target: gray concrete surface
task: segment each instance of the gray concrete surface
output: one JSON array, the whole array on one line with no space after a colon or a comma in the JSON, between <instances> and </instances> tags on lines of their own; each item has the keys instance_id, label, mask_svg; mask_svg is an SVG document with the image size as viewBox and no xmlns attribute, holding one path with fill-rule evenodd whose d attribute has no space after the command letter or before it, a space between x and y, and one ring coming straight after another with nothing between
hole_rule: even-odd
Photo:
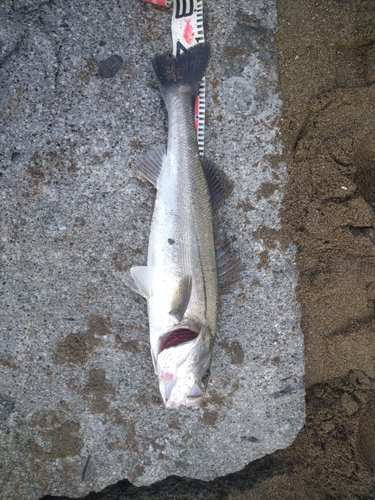
<instances>
[{"instance_id":1,"label":"gray concrete surface","mask_svg":"<svg viewBox=\"0 0 375 500\"><path fill-rule=\"evenodd\" d=\"M207 107L206 152L225 172L235 187L217 217L218 232L245 267L239 282L221 300L218 332L206 405L197 409L164 410L149 353L146 302L126 289L115 273L144 264L155 190L137 175L133 158L166 140L166 112L150 64L151 56L170 50L170 12L138 1L6 0L0 4L1 97L1 301L0 404L2 483L4 499L36 499L46 494L80 496L125 478L137 485L147 485L173 474L208 480L240 469L253 460L290 444L304 423L303 342L294 290L296 279L294 249L281 244L279 212L287 179L286 166L278 156L281 151L276 132L282 104L277 82L275 49L276 9L273 0L205 1L205 34L213 49L207 76Z\"/></svg>"}]
</instances>

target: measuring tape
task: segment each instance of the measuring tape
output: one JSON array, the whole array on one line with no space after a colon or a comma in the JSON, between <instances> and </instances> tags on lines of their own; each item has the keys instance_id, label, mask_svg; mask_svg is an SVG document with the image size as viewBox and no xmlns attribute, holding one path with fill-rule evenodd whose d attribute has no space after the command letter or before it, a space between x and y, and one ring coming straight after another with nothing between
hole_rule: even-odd
<instances>
[{"instance_id":1,"label":"measuring tape","mask_svg":"<svg viewBox=\"0 0 375 500\"><path fill-rule=\"evenodd\" d=\"M172 35L173 53L176 57L196 44L204 42L203 19L203 0L144 0L147 2L164 7L169 7L173 4L173 10L171 27ZM205 113L205 81L203 77L195 104L195 126L197 134L198 149L201 156L204 154L204 135Z\"/></svg>"}]
</instances>

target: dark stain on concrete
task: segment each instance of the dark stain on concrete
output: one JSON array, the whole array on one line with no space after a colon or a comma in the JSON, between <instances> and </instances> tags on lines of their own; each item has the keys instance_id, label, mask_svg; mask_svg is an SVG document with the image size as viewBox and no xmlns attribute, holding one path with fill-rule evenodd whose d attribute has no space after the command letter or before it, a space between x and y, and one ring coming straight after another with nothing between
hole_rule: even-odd
<instances>
[{"instance_id":1,"label":"dark stain on concrete","mask_svg":"<svg viewBox=\"0 0 375 500\"><path fill-rule=\"evenodd\" d=\"M163 403L162 400L161 396L159 392L145 391L144 393L140 394L137 398L137 403L140 405L149 406L150 404L159 405ZM155 386L155 391L157 390Z\"/></svg>"},{"instance_id":2,"label":"dark stain on concrete","mask_svg":"<svg viewBox=\"0 0 375 500\"><path fill-rule=\"evenodd\" d=\"M169 423L169 428L179 429L180 427L180 423L178 419L172 419Z\"/></svg>"},{"instance_id":3,"label":"dark stain on concrete","mask_svg":"<svg viewBox=\"0 0 375 500\"><path fill-rule=\"evenodd\" d=\"M248 197L246 198L237 204L237 209L241 209L246 213L247 213L254 209Z\"/></svg>"},{"instance_id":4,"label":"dark stain on concrete","mask_svg":"<svg viewBox=\"0 0 375 500\"><path fill-rule=\"evenodd\" d=\"M37 182L42 181L45 179L45 176L43 172L38 169L34 167L28 167L27 172L31 177L37 181Z\"/></svg>"},{"instance_id":5,"label":"dark stain on concrete","mask_svg":"<svg viewBox=\"0 0 375 500\"><path fill-rule=\"evenodd\" d=\"M56 458L64 458L70 456L75 456L79 454L83 446L83 442L77 435L80 429L80 424L76 422L68 421L63 423L58 427L45 432L46 439L50 441L51 445L50 453Z\"/></svg>"},{"instance_id":6,"label":"dark stain on concrete","mask_svg":"<svg viewBox=\"0 0 375 500\"><path fill-rule=\"evenodd\" d=\"M29 426L35 428L40 440L40 445L35 439L31 438L28 444L28 450L33 458L39 458L45 460L49 460L57 458L64 458L78 455L83 447L83 443L79 435L80 425L78 422L70 421L64 421L60 415L54 411L38 413L34 415Z\"/></svg>"},{"instance_id":7,"label":"dark stain on concrete","mask_svg":"<svg viewBox=\"0 0 375 500\"><path fill-rule=\"evenodd\" d=\"M31 177L32 181L26 178L27 182L28 191L23 194L24 198L31 199L41 193L40 184L55 185L61 184L68 185L72 183L78 170L74 155L77 142L69 140L67 140L62 143L50 144L49 147L54 148L47 151L35 151L30 158L28 167L26 173Z\"/></svg>"},{"instance_id":8,"label":"dark stain on concrete","mask_svg":"<svg viewBox=\"0 0 375 500\"><path fill-rule=\"evenodd\" d=\"M269 254L267 249L264 250L258 254L259 259L259 263L257 265L257 269L266 268L269 266Z\"/></svg>"},{"instance_id":9,"label":"dark stain on concrete","mask_svg":"<svg viewBox=\"0 0 375 500\"><path fill-rule=\"evenodd\" d=\"M244 361L244 352L240 343L236 341L230 343L226 340L223 340L219 342L220 347L222 347L227 353L230 357L231 359L231 363L235 365L241 365Z\"/></svg>"},{"instance_id":10,"label":"dark stain on concrete","mask_svg":"<svg viewBox=\"0 0 375 500\"><path fill-rule=\"evenodd\" d=\"M225 52L227 61L225 75L228 76L240 75L248 61L248 54L253 53L257 53L262 61L267 62L275 57L274 37L272 32L266 27L262 25L260 21L253 15L249 15L243 11L238 10L236 14L236 23L226 42Z\"/></svg>"},{"instance_id":11,"label":"dark stain on concrete","mask_svg":"<svg viewBox=\"0 0 375 500\"><path fill-rule=\"evenodd\" d=\"M204 412L203 416L199 418L200 422L201 422L205 425L207 425L214 426L216 421L218 417L218 413L217 411L205 409Z\"/></svg>"},{"instance_id":12,"label":"dark stain on concrete","mask_svg":"<svg viewBox=\"0 0 375 500\"><path fill-rule=\"evenodd\" d=\"M184 461L180 460L176 460L175 463L176 468L180 469L181 470L186 470L188 468L188 464Z\"/></svg>"},{"instance_id":13,"label":"dark stain on concrete","mask_svg":"<svg viewBox=\"0 0 375 500\"><path fill-rule=\"evenodd\" d=\"M14 363L12 363L9 359L1 357L0 358L0 365L1 365L13 371L18 370L19 366Z\"/></svg>"},{"instance_id":14,"label":"dark stain on concrete","mask_svg":"<svg viewBox=\"0 0 375 500\"><path fill-rule=\"evenodd\" d=\"M281 362L280 356L277 356L273 358L270 360L278 366L280 366L280 360Z\"/></svg>"},{"instance_id":15,"label":"dark stain on concrete","mask_svg":"<svg viewBox=\"0 0 375 500\"><path fill-rule=\"evenodd\" d=\"M123 338L118 334L116 334L115 341L117 346L121 349L125 351L130 352L134 354L139 354L140 352L140 348L139 343L138 341L133 339L127 340L123 340Z\"/></svg>"},{"instance_id":16,"label":"dark stain on concrete","mask_svg":"<svg viewBox=\"0 0 375 500\"><path fill-rule=\"evenodd\" d=\"M137 479L143 475L145 470L144 466L141 464L137 464L132 470L129 475L129 478L130 482L134 483Z\"/></svg>"},{"instance_id":17,"label":"dark stain on concrete","mask_svg":"<svg viewBox=\"0 0 375 500\"><path fill-rule=\"evenodd\" d=\"M75 77L77 80L85 84L86 86L89 82L91 77L95 74L97 67L96 60L92 57L90 57L86 62L84 66L78 71L76 72Z\"/></svg>"},{"instance_id":18,"label":"dark stain on concrete","mask_svg":"<svg viewBox=\"0 0 375 500\"><path fill-rule=\"evenodd\" d=\"M210 388L212 389L208 392L208 396L207 399L209 403L219 408L225 405L226 399L220 394L216 388Z\"/></svg>"},{"instance_id":19,"label":"dark stain on concrete","mask_svg":"<svg viewBox=\"0 0 375 500\"><path fill-rule=\"evenodd\" d=\"M101 337L111 333L111 324L109 319L98 315L91 315L88 320L88 327L85 333L73 333L69 335L59 343L55 351L54 357L54 361L60 364L65 363L71 363L78 364L86 362L90 353L101 344Z\"/></svg>"},{"instance_id":20,"label":"dark stain on concrete","mask_svg":"<svg viewBox=\"0 0 375 500\"><path fill-rule=\"evenodd\" d=\"M129 144L132 149L136 151L141 151L142 149L142 144L138 137L130 141Z\"/></svg>"},{"instance_id":21,"label":"dark stain on concrete","mask_svg":"<svg viewBox=\"0 0 375 500\"><path fill-rule=\"evenodd\" d=\"M131 450L135 453L139 452L139 449L136 437L135 423L127 419L125 415L121 414L120 409L116 409L109 412L107 411L104 417L105 417L106 422L111 422L122 429L122 435L120 439L115 441L109 442L107 446L109 450L118 450L127 451Z\"/></svg>"},{"instance_id":22,"label":"dark stain on concrete","mask_svg":"<svg viewBox=\"0 0 375 500\"><path fill-rule=\"evenodd\" d=\"M86 221L85 221L84 217L75 217L75 220L74 227L80 227L84 226Z\"/></svg>"},{"instance_id":23,"label":"dark stain on concrete","mask_svg":"<svg viewBox=\"0 0 375 500\"><path fill-rule=\"evenodd\" d=\"M116 393L114 386L107 380L106 375L106 371L103 369L91 369L88 374L88 380L85 386L82 391L83 394L87 395L89 400L91 404L91 409L93 413L105 413L109 407L109 403L107 397Z\"/></svg>"}]
</instances>

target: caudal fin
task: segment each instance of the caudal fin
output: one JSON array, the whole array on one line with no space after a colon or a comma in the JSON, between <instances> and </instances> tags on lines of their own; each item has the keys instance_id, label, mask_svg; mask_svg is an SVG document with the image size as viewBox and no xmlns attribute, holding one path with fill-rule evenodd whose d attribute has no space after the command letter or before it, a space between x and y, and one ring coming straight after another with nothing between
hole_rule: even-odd
<instances>
[{"instance_id":1,"label":"caudal fin","mask_svg":"<svg viewBox=\"0 0 375 500\"><path fill-rule=\"evenodd\" d=\"M210 45L207 43L201 43L194 46L185 53L183 53L177 57L162 55L156 56L153 60L153 65L155 73L161 85L161 89L164 99L170 90L175 87L184 85L190 87L193 99L198 94L199 86L205 72L210 56Z\"/></svg>"}]
</instances>

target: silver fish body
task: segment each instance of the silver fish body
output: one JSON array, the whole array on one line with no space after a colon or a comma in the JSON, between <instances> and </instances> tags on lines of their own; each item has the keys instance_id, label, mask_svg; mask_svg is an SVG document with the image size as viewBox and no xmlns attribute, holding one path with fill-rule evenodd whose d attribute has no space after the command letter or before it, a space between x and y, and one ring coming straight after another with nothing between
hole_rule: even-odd
<instances>
[{"instance_id":1,"label":"silver fish body","mask_svg":"<svg viewBox=\"0 0 375 500\"><path fill-rule=\"evenodd\" d=\"M154 59L154 69L161 83L161 88L168 112L169 129L167 151L160 148L137 161L139 169L157 188L157 192L149 241L147 267L131 268L132 282L130 286L147 298L151 349L155 372L159 379L160 389L166 408L176 408L181 405L194 406L203 403L208 378L216 329L218 282L213 229L213 215L212 202L206 174L199 156L194 121L194 99L209 57L209 46L205 44L192 48L188 53L173 59L160 56Z\"/></svg>"},{"instance_id":2,"label":"silver fish body","mask_svg":"<svg viewBox=\"0 0 375 500\"><path fill-rule=\"evenodd\" d=\"M166 99L169 121L168 149L157 185L157 193L149 243L148 258L148 266L154 270L153 293L148 301L151 347L157 373L161 381L160 387L167 406L180 402L184 394L189 398L189 387L194 378L194 390L191 399L186 399L184 404L189 405L200 402L203 392L198 390L201 385L201 380L210 365L213 339L216 332L217 298L217 276L213 229L213 219L211 202L206 179L199 156L194 125L194 119L191 97L184 87L178 87L169 94ZM171 332L183 327L199 334L195 339L176 347L170 352L163 351L158 359L165 339ZM196 365L196 369L191 368L191 376L178 380L170 392L171 384L164 384L177 367L179 356L184 357L185 352L190 364ZM191 276L191 289L189 301L181 319L177 310L179 305L178 293L189 295L186 283Z\"/></svg>"}]
</instances>

